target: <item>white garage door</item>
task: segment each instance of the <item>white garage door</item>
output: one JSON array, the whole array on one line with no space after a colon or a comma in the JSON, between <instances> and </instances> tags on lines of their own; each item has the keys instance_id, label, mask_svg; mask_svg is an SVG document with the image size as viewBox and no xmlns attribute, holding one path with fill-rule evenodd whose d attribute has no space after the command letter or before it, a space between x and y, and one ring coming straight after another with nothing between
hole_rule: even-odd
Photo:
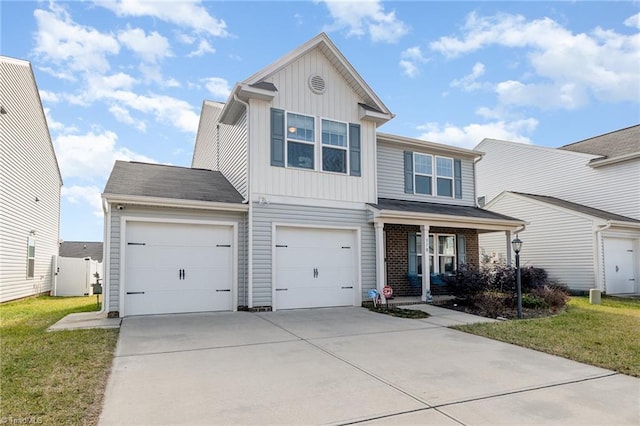
<instances>
[{"instance_id":1,"label":"white garage door","mask_svg":"<svg viewBox=\"0 0 640 426\"><path fill-rule=\"evenodd\" d=\"M354 305L357 283L355 274L356 254L356 232L349 230L297 228L289 227L277 227L276 232L275 264L276 268L275 299L275 309L283 309L339 306L349 306Z\"/></svg>"},{"instance_id":2,"label":"white garage door","mask_svg":"<svg viewBox=\"0 0 640 426\"><path fill-rule=\"evenodd\" d=\"M124 315L132 315L232 310L233 304L233 265L233 227L227 226L141 222L128 222L126 229L125 256Z\"/></svg>"},{"instance_id":3,"label":"white garage door","mask_svg":"<svg viewBox=\"0 0 640 426\"><path fill-rule=\"evenodd\" d=\"M634 252L634 241L631 239L615 238L604 238L605 269L606 292L609 294L615 294L636 293L636 281L634 260L636 256Z\"/></svg>"}]
</instances>

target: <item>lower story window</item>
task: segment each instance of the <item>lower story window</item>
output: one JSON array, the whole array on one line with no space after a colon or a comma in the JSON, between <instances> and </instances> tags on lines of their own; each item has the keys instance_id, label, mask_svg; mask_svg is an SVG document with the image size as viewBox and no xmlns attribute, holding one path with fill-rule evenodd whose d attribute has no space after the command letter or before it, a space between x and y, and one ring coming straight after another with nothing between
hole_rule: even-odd
<instances>
[{"instance_id":1,"label":"lower story window","mask_svg":"<svg viewBox=\"0 0 640 426\"><path fill-rule=\"evenodd\" d=\"M34 237L28 237L27 264L27 278L33 278L35 271L35 246L36 242Z\"/></svg>"},{"instance_id":2,"label":"lower story window","mask_svg":"<svg viewBox=\"0 0 640 426\"><path fill-rule=\"evenodd\" d=\"M429 234L429 250L428 250L430 275L451 274L455 273L457 264L456 239L456 235L436 234ZM422 239L420 233L409 233L409 275L422 275Z\"/></svg>"}]
</instances>

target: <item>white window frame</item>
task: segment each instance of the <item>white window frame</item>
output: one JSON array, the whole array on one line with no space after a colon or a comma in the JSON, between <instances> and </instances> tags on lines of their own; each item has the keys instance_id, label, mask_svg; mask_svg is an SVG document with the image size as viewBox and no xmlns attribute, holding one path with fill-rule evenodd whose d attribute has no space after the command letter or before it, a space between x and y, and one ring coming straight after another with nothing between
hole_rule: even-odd
<instances>
[{"instance_id":1,"label":"white window frame","mask_svg":"<svg viewBox=\"0 0 640 426\"><path fill-rule=\"evenodd\" d=\"M435 164L434 160L433 155L416 152L413 152L413 168L414 190L414 194L423 195L427 195L434 196L434 188ZM417 155L431 158L431 174L419 173L417 172L416 161ZM417 176L431 177L430 193L426 194L426 193L417 192Z\"/></svg>"},{"instance_id":2,"label":"white window frame","mask_svg":"<svg viewBox=\"0 0 640 426\"><path fill-rule=\"evenodd\" d=\"M439 233L435 234L430 232L427 242L429 242L429 238L433 238L433 250L429 250L429 256L432 261L427 264L429 265L433 264L433 274L438 275L445 272L440 271L440 257L451 257L451 255L441 255L439 252L439 236L454 237L454 252L453 257L454 263L454 267L457 271L458 260L457 245L457 234ZM422 265L422 250L417 251L418 240L421 241L421 232L416 232L416 259L417 265ZM416 274L421 277L421 273ZM430 274L432 273L430 269Z\"/></svg>"},{"instance_id":3,"label":"white window frame","mask_svg":"<svg viewBox=\"0 0 640 426\"><path fill-rule=\"evenodd\" d=\"M28 237L27 252L27 262L26 279L33 279L35 276L35 263L36 255L35 257L36 245L36 239L33 235ZM31 247L33 247L33 257L30 252ZM32 261L33 265L31 271L29 266Z\"/></svg>"},{"instance_id":4,"label":"white window frame","mask_svg":"<svg viewBox=\"0 0 640 426\"><path fill-rule=\"evenodd\" d=\"M285 167L301 170L317 170L317 160L318 156L317 149L318 129L316 117L292 111L284 111L285 121L285 126L284 130L285 134ZM313 142L301 140L289 137L289 114L297 115L313 119L314 126L313 133ZM290 142L313 146L313 167L309 168L289 165L288 150L289 142Z\"/></svg>"},{"instance_id":5,"label":"white window frame","mask_svg":"<svg viewBox=\"0 0 640 426\"><path fill-rule=\"evenodd\" d=\"M321 171L327 173L331 173L341 175L348 175L350 170L350 156L349 152L350 148L350 132L349 123L343 121L330 119L322 117L319 117L320 124L319 128L320 136L319 140L320 150L320 157L321 161L319 166ZM335 123L344 124L346 129L346 146L344 147L332 145L329 144L325 145L322 140L323 128L323 121L333 122ZM326 147L332 149L340 149L345 151L345 156L346 160L345 165L345 172L339 172L327 170L324 170L323 161L323 148Z\"/></svg>"},{"instance_id":6,"label":"white window frame","mask_svg":"<svg viewBox=\"0 0 640 426\"><path fill-rule=\"evenodd\" d=\"M454 198L455 194L454 182L455 174L455 163L453 158L449 157L439 156L435 156L434 169L433 171L435 176L433 180L434 189L433 193L435 196L449 198ZM447 176L439 176L437 172L437 163L438 159L450 160L451 164L451 177ZM446 179L450 180L450 184L451 194L450 196L446 195L442 195L438 194L438 179Z\"/></svg>"}]
</instances>

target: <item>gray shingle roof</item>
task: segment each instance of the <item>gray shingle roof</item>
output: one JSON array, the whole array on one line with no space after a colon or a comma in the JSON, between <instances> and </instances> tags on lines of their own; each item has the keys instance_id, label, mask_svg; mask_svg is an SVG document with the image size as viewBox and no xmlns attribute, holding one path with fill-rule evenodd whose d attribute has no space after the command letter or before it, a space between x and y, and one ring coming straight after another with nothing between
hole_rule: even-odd
<instances>
[{"instance_id":1,"label":"gray shingle roof","mask_svg":"<svg viewBox=\"0 0 640 426\"><path fill-rule=\"evenodd\" d=\"M585 214L605 220L621 221L635 223L640 223L640 220L638 220L624 216L593 208L580 204L575 203L549 196L547 196L516 192L511 192L513 193L560 207L566 208L577 212Z\"/></svg>"},{"instance_id":2,"label":"gray shingle roof","mask_svg":"<svg viewBox=\"0 0 640 426\"><path fill-rule=\"evenodd\" d=\"M102 263L103 257L103 242L93 242L71 241L64 241L60 243L59 250L59 256L61 257L82 258L89 257Z\"/></svg>"},{"instance_id":3,"label":"gray shingle roof","mask_svg":"<svg viewBox=\"0 0 640 426\"><path fill-rule=\"evenodd\" d=\"M521 220L504 215L476 207L424 202L389 199L384 199L380 198L377 204L370 204L371 206L380 210L394 210L398 211L431 214L457 216L475 218L499 220L504 220L519 221Z\"/></svg>"},{"instance_id":4,"label":"gray shingle roof","mask_svg":"<svg viewBox=\"0 0 640 426\"><path fill-rule=\"evenodd\" d=\"M560 147L559 149L595 155L599 155L608 158L612 158L640 152L640 124L622 129Z\"/></svg>"},{"instance_id":5,"label":"gray shingle roof","mask_svg":"<svg viewBox=\"0 0 640 426\"><path fill-rule=\"evenodd\" d=\"M230 203L243 203L243 197L220 172L208 170L135 162L116 161L105 188L105 194L155 197L174 199Z\"/></svg>"}]
</instances>

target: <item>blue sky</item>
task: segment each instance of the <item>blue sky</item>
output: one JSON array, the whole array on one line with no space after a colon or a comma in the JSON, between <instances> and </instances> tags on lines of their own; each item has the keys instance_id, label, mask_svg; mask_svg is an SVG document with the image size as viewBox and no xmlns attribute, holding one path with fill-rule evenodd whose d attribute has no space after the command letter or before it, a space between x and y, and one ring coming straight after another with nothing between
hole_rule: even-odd
<instances>
[{"instance_id":1,"label":"blue sky","mask_svg":"<svg viewBox=\"0 0 640 426\"><path fill-rule=\"evenodd\" d=\"M387 132L470 148L488 137L555 147L640 123L640 2L431 2L371 1L347 2L321 1L306 2L166 1L117 0L111 1L38 2L1 1L1 54L32 62L64 181L60 237L65 240L103 240L100 195L115 159L157 162L186 166L190 164L201 105L204 99L224 101L234 85L324 30L342 52L397 117L380 129Z\"/></svg>"}]
</instances>

